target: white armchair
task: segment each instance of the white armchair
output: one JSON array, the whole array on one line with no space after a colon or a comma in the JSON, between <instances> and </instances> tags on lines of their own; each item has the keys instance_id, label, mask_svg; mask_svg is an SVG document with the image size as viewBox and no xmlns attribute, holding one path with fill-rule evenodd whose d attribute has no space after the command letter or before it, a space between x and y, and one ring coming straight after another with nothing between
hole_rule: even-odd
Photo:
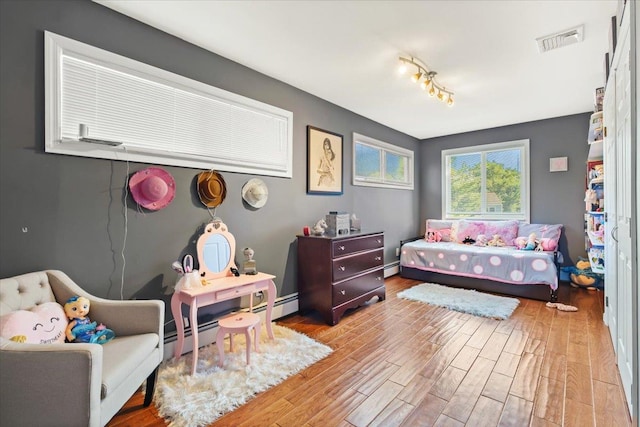
<instances>
[{"instance_id":1,"label":"white armchair","mask_svg":"<svg viewBox=\"0 0 640 427\"><path fill-rule=\"evenodd\" d=\"M55 301L62 305L73 295L88 297L91 303L90 319L104 324L115 332L116 338L104 345L71 343L57 344L31 344L2 340L0 344L0 425L51 426L103 426L114 416L146 379L145 407L151 403L158 366L163 358L164 302L155 300L117 301L99 298L87 293L61 271L47 270L0 280L0 315L19 310L27 310L42 303Z\"/></svg>"}]
</instances>

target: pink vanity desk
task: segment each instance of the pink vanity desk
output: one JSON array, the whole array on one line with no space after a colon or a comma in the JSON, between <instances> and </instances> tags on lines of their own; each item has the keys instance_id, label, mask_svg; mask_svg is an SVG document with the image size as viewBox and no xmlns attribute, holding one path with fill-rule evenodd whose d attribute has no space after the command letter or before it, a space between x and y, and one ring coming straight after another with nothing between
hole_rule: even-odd
<instances>
[{"instance_id":1,"label":"pink vanity desk","mask_svg":"<svg viewBox=\"0 0 640 427\"><path fill-rule=\"evenodd\" d=\"M171 302L171 310L177 326L177 342L174 352L174 356L177 360L182 354L184 339L184 323L181 308L182 303L190 306L189 322L192 326L193 348L193 360L191 374L195 374L198 357L198 341L197 314L198 308L261 291L267 291L266 328L270 339L274 338L272 327L272 312L277 292L273 280L275 276L264 273L253 275L230 276L207 280L207 285L195 288L181 290L174 293Z\"/></svg>"}]
</instances>

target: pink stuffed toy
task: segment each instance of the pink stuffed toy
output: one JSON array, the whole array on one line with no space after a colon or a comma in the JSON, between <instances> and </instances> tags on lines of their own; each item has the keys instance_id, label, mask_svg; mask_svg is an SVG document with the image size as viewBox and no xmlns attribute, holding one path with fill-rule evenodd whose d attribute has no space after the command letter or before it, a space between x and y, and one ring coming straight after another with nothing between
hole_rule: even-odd
<instances>
[{"instance_id":1,"label":"pink stuffed toy","mask_svg":"<svg viewBox=\"0 0 640 427\"><path fill-rule=\"evenodd\" d=\"M426 238L427 242L432 243L440 242L442 240L442 236L440 232L440 231L433 229L428 229L426 234Z\"/></svg>"}]
</instances>

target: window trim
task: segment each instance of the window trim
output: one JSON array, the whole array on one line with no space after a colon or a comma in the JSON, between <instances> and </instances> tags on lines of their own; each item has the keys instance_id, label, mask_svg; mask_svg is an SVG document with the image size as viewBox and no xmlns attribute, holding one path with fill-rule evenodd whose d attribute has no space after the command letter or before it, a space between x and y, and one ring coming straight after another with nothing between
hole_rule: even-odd
<instances>
[{"instance_id":1,"label":"window trim","mask_svg":"<svg viewBox=\"0 0 640 427\"><path fill-rule=\"evenodd\" d=\"M396 189L414 190L414 180L415 163L414 152L410 150L354 132L353 131L352 150L352 184L355 186L361 186ZM389 153L408 158L408 162L407 183L402 183L383 179L377 180L360 178L356 176L356 146L358 143L379 149L383 153L381 162L381 173L384 174L384 154Z\"/></svg>"},{"instance_id":2,"label":"window trim","mask_svg":"<svg viewBox=\"0 0 640 427\"><path fill-rule=\"evenodd\" d=\"M517 220L529 222L531 213L530 204L531 193L530 192L530 139L516 140L496 143L477 145L445 150L441 150L441 165L442 181L441 200L442 218L447 220L460 219L459 217L453 217L449 215L448 208L448 203L450 196L448 190L450 175L447 165L447 157L454 155L477 153L485 154L489 152L516 148L522 151L521 161L520 165L522 169L521 176L522 177L521 188L523 213L515 215L497 215L486 212L479 216L473 217L474 219L491 220Z\"/></svg>"},{"instance_id":3,"label":"window trim","mask_svg":"<svg viewBox=\"0 0 640 427\"><path fill-rule=\"evenodd\" d=\"M122 160L204 169L209 169L289 178L293 177L293 113L289 111L255 100L176 74L45 30L44 36L45 82L45 152L103 159ZM218 151L205 147L196 152L181 151L178 146L169 146L168 139L162 145L146 147L127 140L120 146L111 146L80 141L78 137L64 136L62 129L62 60L66 56L83 61L156 84L225 105L225 113L237 111L250 118L255 117L257 122L249 121L246 126L258 126L262 118L267 118L273 123L278 123L279 130L271 132L271 137L261 140L261 144L269 147L277 161L270 158L245 159L233 145L246 143L240 139L226 138L227 144L224 148L215 147ZM242 124L243 116L236 116L225 131L227 135L234 132L238 123ZM211 135L211 140L216 140L217 135Z\"/></svg>"}]
</instances>

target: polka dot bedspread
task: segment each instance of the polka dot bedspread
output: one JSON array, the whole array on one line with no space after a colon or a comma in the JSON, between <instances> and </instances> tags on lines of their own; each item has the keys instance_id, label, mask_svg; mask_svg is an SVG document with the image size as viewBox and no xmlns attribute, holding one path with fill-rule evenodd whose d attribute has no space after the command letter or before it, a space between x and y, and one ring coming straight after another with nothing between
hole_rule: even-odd
<instances>
[{"instance_id":1,"label":"polka dot bedspread","mask_svg":"<svg viewBox=\"0 0 640 427\"><path fill-rule=\"evenodd\" d=\"M548 284L553 291L558 288L557 268L554 262L554 252L540 252L519 250L514 247L485 247L448 242L429 243L422 239L407 243L402 246L400 262L401 266L430 271L439 273L493 280L506 283L519 284Z\"/></svg>"}]
</instances>

